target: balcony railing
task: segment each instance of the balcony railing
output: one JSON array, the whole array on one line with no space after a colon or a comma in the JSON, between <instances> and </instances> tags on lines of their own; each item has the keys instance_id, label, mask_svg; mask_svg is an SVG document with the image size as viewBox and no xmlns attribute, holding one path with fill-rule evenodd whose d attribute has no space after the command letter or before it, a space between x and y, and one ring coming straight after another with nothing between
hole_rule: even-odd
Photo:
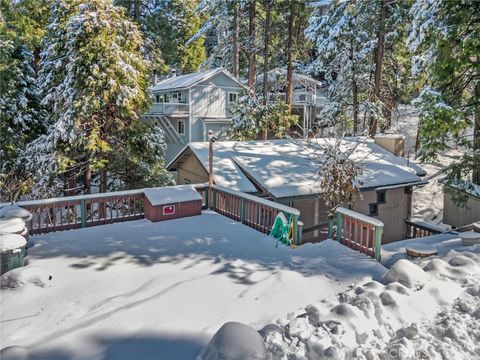
<instances>
[{"instance_id":1,"label":"balcony railing","mask_svg":"<svg viewBox=\"0 0 480 360\"><path fill-rule=\"evenodd\" d=\"M315 103L315 98L314 94L310 92L304 93L296 93L294 92L292 96L292 105L314 105ZM286 94L284 93L269 93L268 96L268 101L271 103L279 102L281 101L285 102L286 100Z\"/></svg>"},{"instance_id":2,"label":"balcony railing","mask_svg":"<svg viewBox=\"0 0 480 360\"><path fill-rule=\"evenodd\" d=\"M189 104L183 103L153 103L149 111L149 114L177 115L178 116L188 115L189 111Z\"/></svg>"}]
</instances>

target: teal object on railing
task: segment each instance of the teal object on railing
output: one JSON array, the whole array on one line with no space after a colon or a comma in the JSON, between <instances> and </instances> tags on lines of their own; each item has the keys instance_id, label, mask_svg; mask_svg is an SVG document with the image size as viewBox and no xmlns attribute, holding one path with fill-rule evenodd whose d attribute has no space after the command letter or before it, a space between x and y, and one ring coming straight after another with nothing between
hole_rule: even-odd
<instances>
[{"instance_id":1,"label":"teal object on railing","mask_svg":"<svg viewBox=\"0 0 480 360\"><path fill-rule=\"evenodd\" d=\"M279 213L276 217L273 225L269 235L277 240L276 247L278 246L278 241L288 246L292 244L291 240L289 237L290 229L292 225L292 214L287 221L283 213Z\"/></svg>"}]
</instances>

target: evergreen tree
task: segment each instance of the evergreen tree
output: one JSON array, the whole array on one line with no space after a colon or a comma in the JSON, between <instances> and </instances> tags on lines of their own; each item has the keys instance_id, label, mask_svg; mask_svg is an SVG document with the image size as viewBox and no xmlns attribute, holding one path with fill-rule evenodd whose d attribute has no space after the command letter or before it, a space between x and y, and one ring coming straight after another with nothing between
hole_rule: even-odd
<instances>
[{"instance_id":1,"label":"evergreen tree","mask_svg":"<svg viewBox=\"0 0 480 360\"><path fill-rule=\"evenodd\" d=\"M337 0L332 2L327 11L318 9L312 14L306 36L316 42L317 57L311 66L311 71L318 73L324 78L328 85L327 103L320 116L325 125L337 125L342 133L346 131L356 134L368 128L372 137L377 131L378 124L384 129L388 124L393 104L398 103L398 88L404 85L397 82L403 75L397 71L403 69L397 65L396 44L401 41L406 19L406 2L384 1L374 2L362 0L358 1L351 0L343 1Z\"/></svg>"},{"instance_id":2,"label":"evergreen tree","mask_svg":"<svg viewBox=\"0 0 480 360\"><path fill-rule=\"evenodd\" d=\"M18 159L20 153L27 143L31 141L44 131L45 123L45 113L40 106L39 94L33 66L33 55L22 45L15 45L15 41L7 39L8 35L5 31L0 31L0 82L1 86L0 103L0 174L0 187L2 191L2 199L12 201L29 190L32 183L31 179Z\"/></svg>"},{"instance_id":3,"label":"evergreen tree","mask_svg":"<svg viewBox=\"0 0 480 360\"><path fill-rule=\"evenodd\" d=\"M41 79L45 105L49 107L52 122L46 135L34 141L25 154L25 158L34 160L29 162L31 168L37 171L40 187L47 185L58 174L64 175L64 186L69 194L79 189L76 181L83 179L84 191L90 192L92 174L99 173L99 191L106 191L110 184L116 181L112 178L107 183L107 170L110 163L119 160L122 153L126 162L130 157L128 145L123 147L123 152L117 152L118 144L126 144L127 134L132 130L138 138L141 130L150 132L151 128L138 126L139 114L147 108L149 103L147 62L141 57L142 38L137 26L127 19L122 8L113 5L112 0L102 0L67 2L57 0L53 7L53 20L49 28L49 35L45 38L46 50L42 55L42 70ZM152 156L150 166L160 165L157 157ZM159 141L158 145L161 152L163 142Z\"/></svg>"},{"instance_id":4,"label":"evergreen tree","mask_svg":"<svg viewBox=\"0 0 480 360\"><path fill-rule=\"evenodd\" d=\"M453 147L459 143L466 146L467 151L462 161L449 167L447 171L447 182L457 182L470 177L474 183L480 184L480 3L476 1L416 0L411 9L412 23L409 43L411 50L417 52L412 62L415 74L423 72L427 74L428 82L418 98L415 102L420 110L420 150L418 154L422 160L434 159L440 151ZM464 131L473 126L473 137L468 137Z\"/></svg>"}]
</instances>

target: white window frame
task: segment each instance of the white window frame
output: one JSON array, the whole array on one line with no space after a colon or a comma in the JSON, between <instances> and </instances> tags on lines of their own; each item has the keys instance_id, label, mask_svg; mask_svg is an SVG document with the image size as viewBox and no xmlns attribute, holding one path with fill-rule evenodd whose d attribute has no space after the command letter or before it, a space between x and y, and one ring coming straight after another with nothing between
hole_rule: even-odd
<instances>
[{"instance_id":1,"label":"white window frame","mask_svg":"<svg viewBox=\"0 0 480 360\"><path fill-rule=\"evenodd\" d=\"M164 101L164 94L155 94L155 103L163 103Z\"/></svg>"},{"instance_id":2,"label":"white window frame","mask_svg":"<svg viewBox=\"0 0 480 360\"><path fill-rule=\"evenodd\" d=\"M182 93L180 92L173 92L171 96L171 101L176 103L180 103L182 99Z\"/></svg>"},{"instance_id":3,"label":"white window frame","mask_svg":"<svg viewBox=\"0 0 480 360\"><path fill-rule=\"evenodd\" d=\"M185 121L183 120L178 120L177 127L177 131L179 135L185 135ZM182 123L182 127L183 131L182 132L180 131L181 125Z\"/></svg>"},{"instance_id":4,"label":"white window frame","mask_svg":"<svg viewBox=\"0 0 480 360\"><path fill-rule=\"evenodd\" d=\"M164 96L164 102L166 103L170 103L171 101L171 94L169 93L165 93Z\"/></svg>"},{"instance_id":5,"label":"white window frame","mask_svg":"<svg viewBox=\"0 0 480 360\"><path fill-rule=\"evenodd\" d=\"M228 97L227 100L229 104L232 103L236 103L238 100L238 92L233 91L229 91L228 93ZM231 95L235 94L233 95L235 95L235 100L233 101L231 101L230 96Z\"/></svg>"}]
</instances>

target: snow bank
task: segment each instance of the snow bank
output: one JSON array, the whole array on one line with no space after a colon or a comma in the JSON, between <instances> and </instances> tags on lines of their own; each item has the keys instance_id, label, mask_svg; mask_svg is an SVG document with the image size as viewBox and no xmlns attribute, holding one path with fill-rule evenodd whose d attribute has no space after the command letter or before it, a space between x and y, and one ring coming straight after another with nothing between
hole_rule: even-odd
<instances>
[{"instance_id":1,"label":"snow bank","mask_svg":"<svg viewBox=\"0 0 480 360\"><path fill-rule=\"evenodd\" d=\"M228 322L221 327L214 336L202 355L198 357L198 360L266 360L267 353L263 339L256 330L249 326L238 322Z\"/></svg>"},{"instance_id":2,"label":"snow bank","mask_svg":"<svg viewBox=\"0 0 480 360\"><path fill-rule=\"evenodd\" d=\"M471 359L480 357L480 323L478 319L480 312L480 255L472 253L460 253L452 251L443 259L436 259L426 262L424 269L405 260L398 261L386 275L384 283L373 281L359 282L346 291L339 294L336 299L328 299L314 305L307 306L303 311L289 315L287 319L278 320L276 324L270 324L260 331L263 336L272 359L413 359L421 358L430 359Z\"/></svg>"},{"instance_id":3,"label":"snow bank","mask_svg":"<svg viewBox=\"0 0 480 360\"><path fill-rule=\"evenodd\" d=\"M417 289L423 287L426 281L428 281L428 276L420 267L405 259L401 259L393 265L391 269L387 273L384 278L384 283L387 284L397 282L409 288L413 288Z\"/></svg>"},{"instance_id":4,"label":"snow bank","mask_svg":"<svg viewBox=\"0 0 480 360\"><path fill-rule=\"evenodd\" d=\"M26 285L31 285L36 286L42 288L46 287L50 284L53 279L53 275L50 273L40 268L27 266L14 269L0 276L0 289L12 289L19 288Z\"/></svg>"}]
</instances>

